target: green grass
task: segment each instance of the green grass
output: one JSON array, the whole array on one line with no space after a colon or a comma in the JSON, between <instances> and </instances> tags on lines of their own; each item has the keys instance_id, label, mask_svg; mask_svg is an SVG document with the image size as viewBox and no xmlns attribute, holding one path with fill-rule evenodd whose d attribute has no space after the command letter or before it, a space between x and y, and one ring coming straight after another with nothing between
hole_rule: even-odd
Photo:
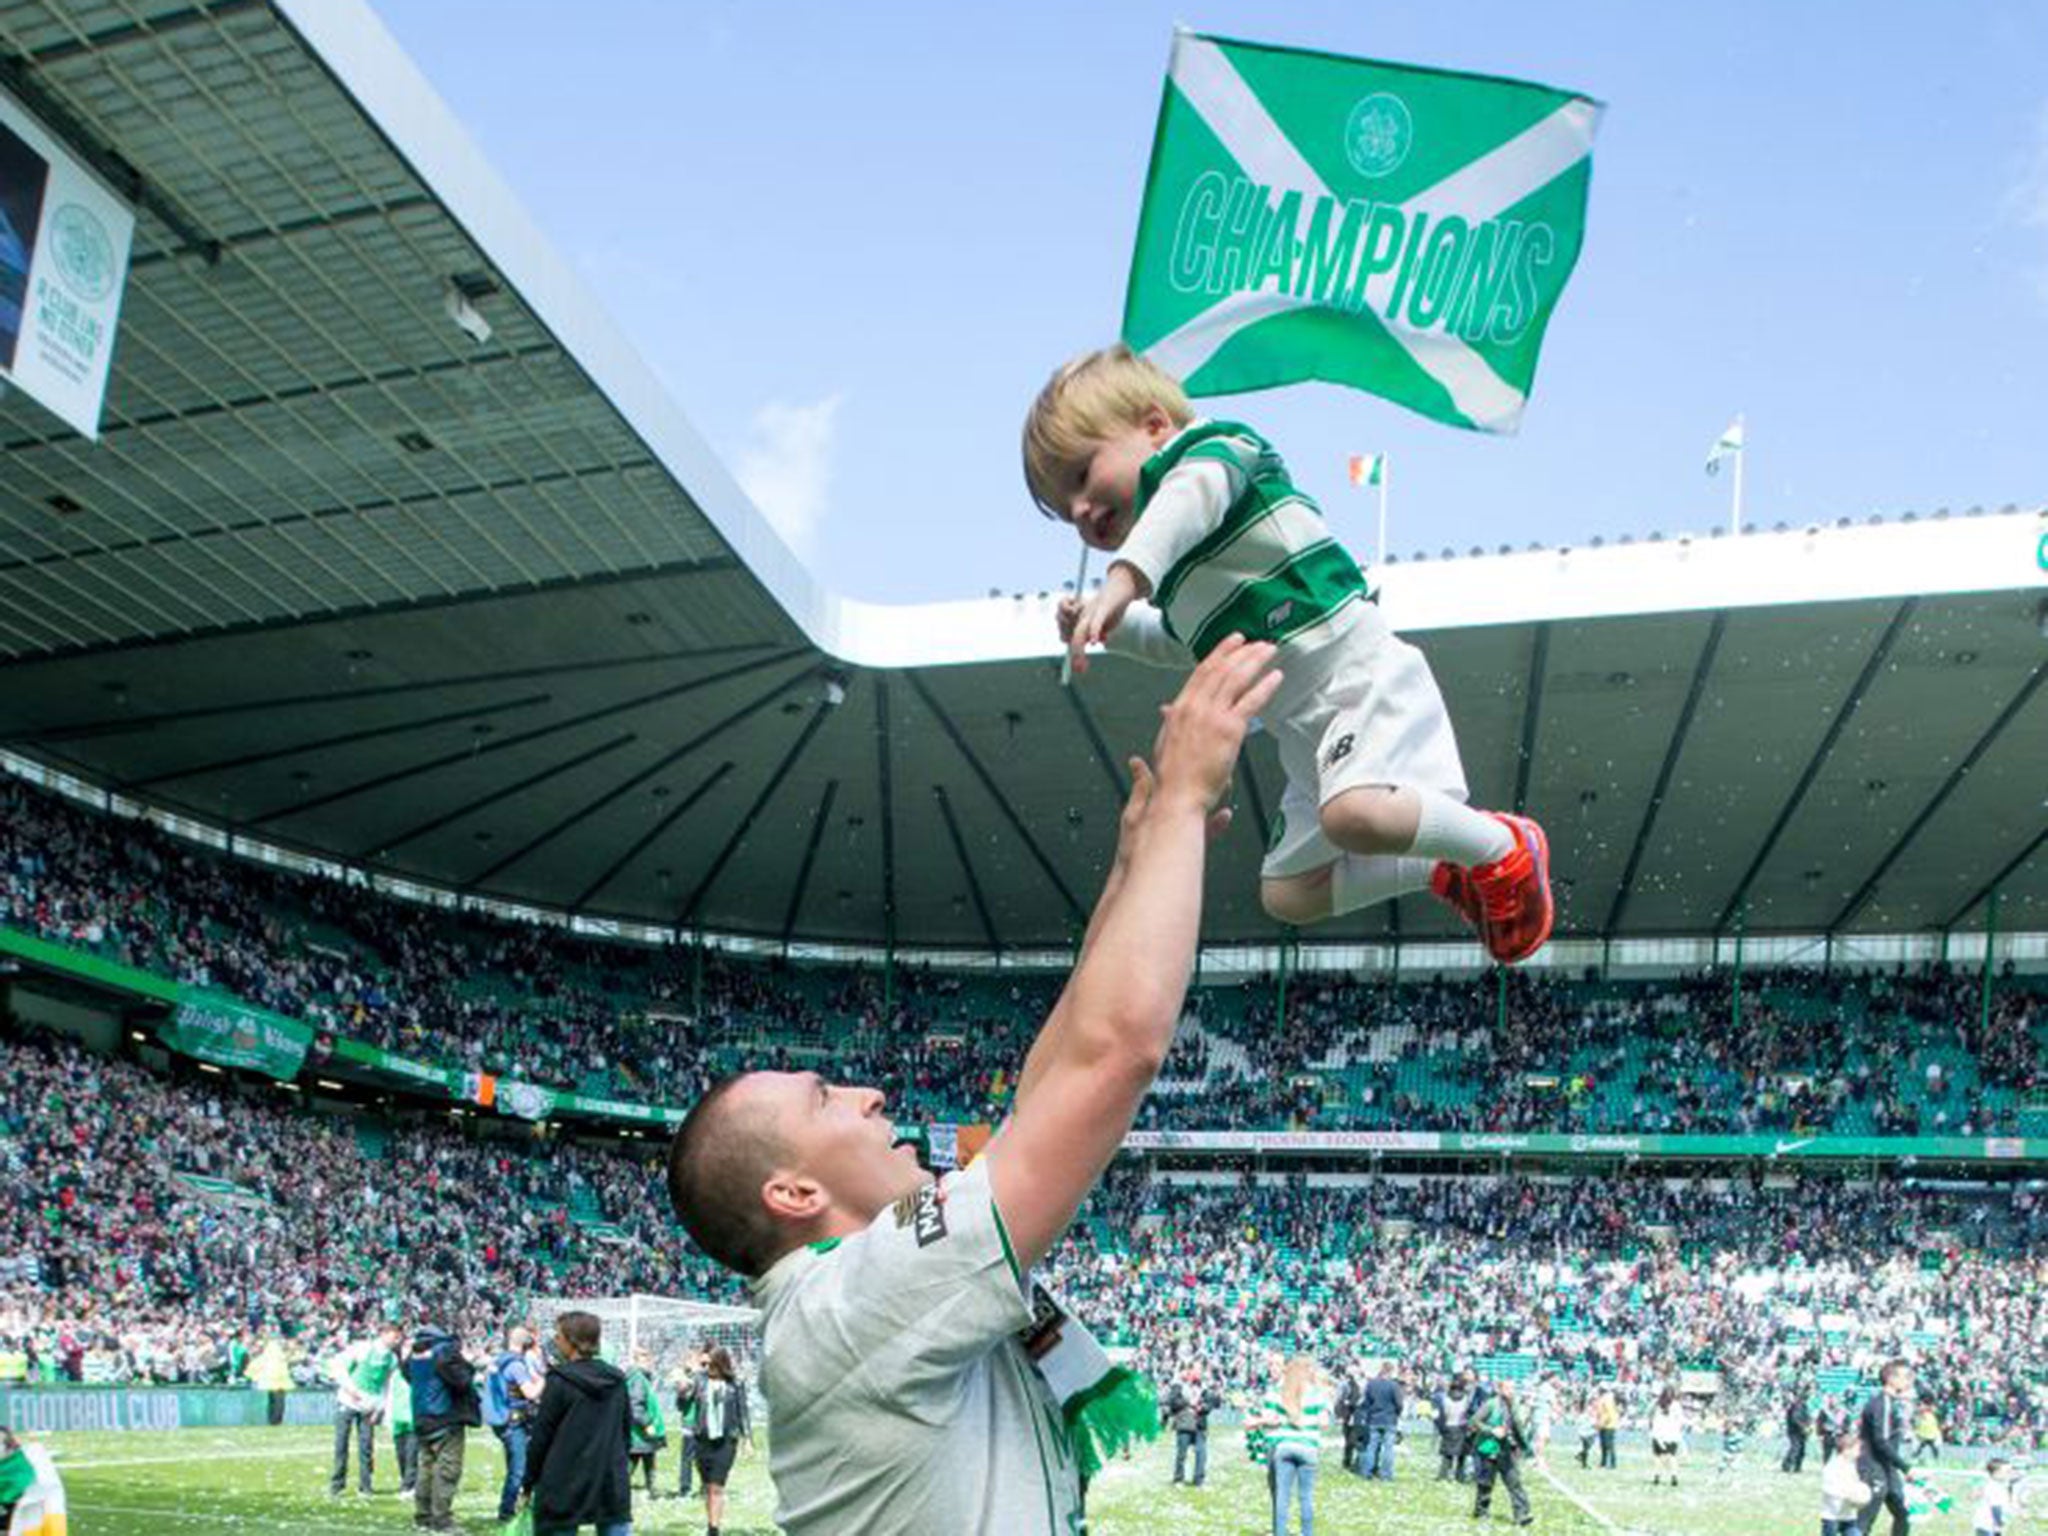
<instances>
[{"instance_id":1,"label":"green grass","mask_svg":"<svg viewBox=\"0 0 2048 1536\"><path fill-rule=\"evenodd\" d=\"M397 1497L388 1441L379 1444L378 1494L327 1498L328 1435L326 1430L286 1428L155 1433L82 1433L47 1436L65 1470L74 1530L82 1536L191 1536L213 1531L338 1536L410 1530L410 1502ZM1797 1478L1780 1474L1763 1448L1726 1475L1715 1475L1711 1454L1695 1454L1679 1489L1650 1488L1645 1458L1625 1446L1623 1469L1602 1475L1553 1456L1555 1484L1532 1466L1526 1476L1540 1534L1557 1536L1811 1536L1818 1528L1818 1467ZM1235 1432L1215 1434L1208 1487L1198 1490L1170 1486L1170 1448L1159 1442L1108 1468L1090 1495L1094 1535L1257 1536L1267 1529L1264 1473L1243 1460ZM1365 1484L1325 1464L1317 1492L1317 1528L1328 1536L1445 1536L1473 1532L1470 1489L1430 1482L1434 1461L1404 1452L1394 1484ZM496 1485L503 1463L493 1439L473 1433L457 1519L478 1536L494 1531ZM772 1497L762 1459L748 1456L735 1469L725 1530L729 1536L772 1536ZM702 1532L702 1504L671 1499L636 1502L636 1532ZM1953 1467L1936 1477L1957 1497L1957 1509L1913 1522L1918 1536L1967 1536L1973 1477ZM1507 1531L1505 1498L1496 1493L1496 1529ZM662 1457L663 1488L672 1487L674 1459Z\"/></svg>"}]
</instances>

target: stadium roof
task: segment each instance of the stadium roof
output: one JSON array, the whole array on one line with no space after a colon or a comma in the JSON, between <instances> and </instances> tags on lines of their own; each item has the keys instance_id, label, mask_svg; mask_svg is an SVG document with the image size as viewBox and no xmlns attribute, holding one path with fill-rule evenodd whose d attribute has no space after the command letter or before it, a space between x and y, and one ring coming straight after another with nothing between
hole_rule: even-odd
<instances>
[{"instance_id":1,"label":"stadium roof","mask_svg":"<svg viewBox=\"0 0 2048 1536\"><path fill-rule=\"evenodd\" d=\"M840 599L793 559L367 9L333 0L15 4L0 13L0 80L142 208L103 433L88 443L16 393L0 401L0 743L138 799L269 842L501 900L747 935L989 949L1067 943L1101 879L1129 751L1146 744L1165 676L1111 663L1064 691L1049 655L1050 595L892 608ZM2047 512L2006 513L1395 564L1384 573L1388 616L1426 647L1451 706L1478 802L1533 808L1552 830L1565 934L1898 932L1980 926L1996 888L2002 928L2048 929ZM1205 932L1214 942L1273 938L1254 896L1258 837L1280 787L1269 743L1256 743L1242 784L1246 824L1218 851ZM1332 926L1331 938L1452 937L1456 921L1423 898ZM452 292L489 322L479 342L450 318Z\"/></svg>"}]
</instances>

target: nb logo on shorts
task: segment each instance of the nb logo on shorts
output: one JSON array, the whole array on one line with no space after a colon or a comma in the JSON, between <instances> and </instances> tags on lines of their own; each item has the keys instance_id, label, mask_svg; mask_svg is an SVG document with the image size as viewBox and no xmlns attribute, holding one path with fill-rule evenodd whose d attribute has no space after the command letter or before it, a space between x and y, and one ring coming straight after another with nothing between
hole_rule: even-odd
<instances>
[{"instance_id":1,"label":"nb logo on shorts","mask_svg":"<svg viewBox=\"0 0 2048 1536\"><path fill-rule=\"evenodd\" d=\"M1324 757L1324 767L1332 767L1349 755L1354 746L1355 735L1347 733L1339 738L1331 747Z\"/></svg>"}]
</instances>

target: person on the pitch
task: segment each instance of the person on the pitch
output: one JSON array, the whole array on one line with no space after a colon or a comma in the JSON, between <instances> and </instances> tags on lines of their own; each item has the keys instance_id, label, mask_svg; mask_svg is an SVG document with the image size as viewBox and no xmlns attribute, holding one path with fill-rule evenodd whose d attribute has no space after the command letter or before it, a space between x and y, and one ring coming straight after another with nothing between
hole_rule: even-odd
<instances>
[{"instance_id":1,"label":"person on the pitch","mask_svg":"<svg viewBox=\"0 0 2048 1536\"><path fill-rule=\"evenodd\" d=\"M399 1365L397 1351L404 1338L402 1327L386 1322L370 1337L345 1348L328 1362L327 1371L336 1383L333 1455L329 1492L338 1498L346 1489L351 1434L356 1439L358 1458L358 1492L364 1496L373 1492L374 1444L377 1424L383 1416L387 1381Z\"/></svg>"},{"instance_id":2,"label":"person on the pitch","mask_svg":"<svg viewBox=\"0 0 2048 1536\"><path fill-rule=\"evenodd\" d=\"M1519 1470L1521 1458L1534 1449L1526 1417L1517 1404L1514 1381L1506 1379L1496 1382L1492 1390L1474 1411L1467 1430L1476 1467L1474 1520L1488 1516L1495 1480L1501 1482L1509 1494L1513 1522L1520 1527L1533 1524L1533 1514Z\"/></svg>"},{"instance_id":3,"label":"person on the pitch","mask_svg":"<svg viewBox=\"0 0 2048 1536\"><path fill-rule=\"evenodd\" d=\"M691 1110L671 1146L668 1183L678 1216L700 1249L751 1278L763 1313L761 1383L772 1416L771 1473L778 1495L777 1523L791 1536L1066 1536L1081 1525L1080 1471L1063 1407L1129 1402L1099 1344L1026 1276L1055 1246L1120 1146L1171 1045L1195 959L1207 841L1228 819L1220 810L1247 730L1280 685L1271 648L1231 637L1213 650L1165 711L1151 766L1135 758L1114 861L1071 979L1021 1065L1008 1118L978 1158L936 1186L899 1139L878 1090L834 1084L808 1072L750 1072L720 1084Z\"/></svg>"}]
</instances>

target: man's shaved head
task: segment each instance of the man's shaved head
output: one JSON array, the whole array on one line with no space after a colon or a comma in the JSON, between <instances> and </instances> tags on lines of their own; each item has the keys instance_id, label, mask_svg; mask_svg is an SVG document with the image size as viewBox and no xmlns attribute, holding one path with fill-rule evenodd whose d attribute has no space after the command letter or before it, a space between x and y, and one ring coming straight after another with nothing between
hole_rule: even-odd
<instances>
[{"instance_id":1,"label":"man's shaved head","mask_svg":"<svg viewBox=\"0 0 2048 1536\"><path fill-rule=\"evenodd\" d=\"M690 1111L671 1144L667 1183L676 1215L697 1245L717 1262L751 1277L763 1273L784 1249L786 1237L762 1201L763 1184L790 1156L769 1104L747 1091L754 1074L742 1074L720 1082Z\"/></svg>"},{"instance_id":2,"label":"man's shaved head","mask_svg":"<svg viewBox=\"0 0 2048 1536\"><path fill-rule=\"evenodd\" d=\"M813 1239L845 1235L868 1225L899 1199L929 1181L912 1150L900 1144L878 1089L830 1084L813 1072L756 1071L725 1080L696 1105L680 1127L669 1152L669 1191L679 1219L702 1250L729 1268L750 1276L762 1275L784 1254Z\"/></svg>"}]
</instances>

